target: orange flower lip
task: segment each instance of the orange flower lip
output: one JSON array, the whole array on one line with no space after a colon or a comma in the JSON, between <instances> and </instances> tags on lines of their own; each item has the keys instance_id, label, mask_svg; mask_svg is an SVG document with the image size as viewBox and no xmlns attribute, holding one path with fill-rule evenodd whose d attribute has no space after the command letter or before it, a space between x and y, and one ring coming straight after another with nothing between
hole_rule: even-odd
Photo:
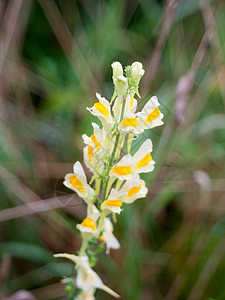
<instances>
[{"instance_id":1,"label":"orange flower lip","mask_svg":"<svg viewBox=\"0 0 225 300\"><path fill-rule=\"evenodd\" d=\"M145 121L147 123L149 123L154 120L157 119L160 114L160 111L157 106L148 116Z\"/></svg>"},{"instance_id":2,"label":"orange flower lip","mask_svg":"<svg viewBox=\"0 0 225 300\"><path fill-rule=\"evenodd\" d=\"M103 206L110 206L121 207L122 206L122 202L118 199L114 199L116 200L107 200L103 202Z\"/></svg>"},{"instance_id":3,"label":"orange flower lip","mask_svg":"<svg viewBox=\"0 0 225 300\"><path fill-rule=\"evenodd\" d=\"M93 157L93 147L89 145L88 146L88 153L89 159L90 161Z\"/></svg>"},{"instance_id":4,"label":"orange flower lip","mask_svg":"<svg viewBox=\"0 0 225 300\"><path fill-rule=\"evenodd\" d=\"M73 175L70 176L69 179L71 185L76 188L83 193L85 192L85 188L81 181L77 178L77 176L73 174Z\"/></svg>"},{"instance_id":5,"label":"orange flower lip","mask_svg":"<svg viewBox=\"0 0 225 300\"><path fill-rule=\"evenodd\" d=\"M107 117L109 116L109 112L107 108L100 102L96 103L95 102L94 106L100 113Z\"/></svg>"},{"instance_id":6,"label":"orange flower lip","mask_svg":"<svg viewBox=\"0 0 225 300\"><path fill-rule=\"evenodd\" d=\"M152 159L151 154L149 153L143 157L136 165L137 168L140 168L146 166Z\"/></svg>"},{"instance_id":7,"label":"orange flower lip","mask_svg":"<svg viewBox=\"0 0 225 300\"><path fill-rule=\"evenodd\" d=\"M139 186L131 188L128 192L128 197L130 197L137 193L141 190L141 185L142 187L141 183Z\"/></svg>"},{"instance_id":8,"label":"orange flower lip","mask_svg":"<svg viewBox=\"0 0 225 300\"><path fill-rule=\"evenodd\" d=\"M96 228L96 224L94 220L90 218L85 218L82 222L81 224L83 227L90 228L94 231Z\"/></svg>"},{"instance_id":9,"label":"orange flower lip","mask_svg":"<svg viewBox=\"0 0 225 300\"><path fill-rule=\"evenodd\" d=\"M119 175L130 175L128 174L132 173L132 171L130 167L131 166L117 166L113 168L111 172L114 173L118 174Z\"/></svg>"},{"instance_id":10,"label":"orange flower lip","mask_svg":"<svg viewBox=\"0 0 225 300\"><path fill-rule=\"evenodd\" d=\"M101 236L99 238L100 241L105 243L105 239Z\"/></svg>"},{"instance_id":11,"label":"orange flower lip","mask_svg":"<svg viewBox=\"0 0 225 300\"><path fill-rule=\"evenodd\" d=\"M101 147L99 142L96 138L94 134L92 134L91 137L91 139L94 143L97 148L97 150L100 150L100 146Z\"/></svg>"},{"instance_id":12,"label":"orange flower lip","mask_svg":"<svg viewBox=\"0 0 225 300\"><path fill-rule=\"evenodd\" d=\"M133 127L137 127L139 123L137 119L135 118L126 118L128 119L124 119L121 123L121 126L126 126L126 127L128 126Z\"/></svg>"}]
</instances>

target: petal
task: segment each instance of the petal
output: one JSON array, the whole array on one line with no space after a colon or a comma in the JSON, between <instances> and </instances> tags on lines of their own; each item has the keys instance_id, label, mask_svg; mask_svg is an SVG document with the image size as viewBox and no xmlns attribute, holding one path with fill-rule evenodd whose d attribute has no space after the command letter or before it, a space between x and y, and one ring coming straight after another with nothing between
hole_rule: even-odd
<instances>
[{"instance_id":1,"label":"petal","mask_svg":"<svg viewBox=\"0 0 225 300\"><path fill-rule=\"evenodd\" d=\"M78 161L74 164L73 169L74 173L77 174L78 174L85 178L86 181L86 176L82 166L80 162Z\"/></svg>"},{"instance_id":2,"label":"petal","mask_svg":"<svg viewBox=\"0 0 225 300\"><path fill-rule=\"evenodd\" d=\"M152 96L145 105L143 109L143 111L146 110L152 109L152 110L159 106L161 104L159 104L157 96Z\"/></svg>"},{"instance_id":3,"label":"petal","mask_svg":"<svg viewBox=\"0 0 225 300\"><path fill-rule=\"evenodd\" d=\"M143 156L148 153L152 152L152 146L153 148L152 141L149 139L147 139L141 146L135 154L134 156L134 160L135 158L143 155Z\"/></svg>"}]
</instances>

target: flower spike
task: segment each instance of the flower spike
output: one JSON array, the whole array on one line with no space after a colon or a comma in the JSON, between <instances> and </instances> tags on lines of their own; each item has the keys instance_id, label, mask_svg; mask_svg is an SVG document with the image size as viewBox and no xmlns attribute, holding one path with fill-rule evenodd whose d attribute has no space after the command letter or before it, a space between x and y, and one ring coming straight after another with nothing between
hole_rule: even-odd
<instances>
[{"instance_id":1,"label":"flower spike","mask_svg":"<svg viewBox=\"0 0 225 300\"><path fill-rule=\"evenodd\" d=\"M120 297L117 293L103 283L102 279L93 269L97 262L99 253L105 249L107 255L111 249L120 249L120 244L112 231L117 217L129 205L139 199L146 197L148 190L144 181L139 174L154 171L155 162L152 157L153 146L151 139L145 139L135 154L132 148L134 136L139 136L146 130L163 124L163 115L159 109L159 102L156 96L151 97L139 113L137 110L136 94L140 98L139 89L140 80L144 74L143 64L136 62L124 69L119 62L112 63L114 91L110 102L96 92L97 102L87 110L101 121L101 125L92 122L93 131L90 136L83 133L82 137L84 142L83 156L85 165L92 174L89 182L80 161L75 162L72 172L65 175L64 185L73 191L84 200L87 207L87 216L76 225L82 240L78 255L63 253L56 254L55 257L69 259L75 266L75 275L67 280L74 285L72 291L68 292L69 299L78 300L94 300L96 289L101 289L116 298Z\"/></svg>"}]
</instances>

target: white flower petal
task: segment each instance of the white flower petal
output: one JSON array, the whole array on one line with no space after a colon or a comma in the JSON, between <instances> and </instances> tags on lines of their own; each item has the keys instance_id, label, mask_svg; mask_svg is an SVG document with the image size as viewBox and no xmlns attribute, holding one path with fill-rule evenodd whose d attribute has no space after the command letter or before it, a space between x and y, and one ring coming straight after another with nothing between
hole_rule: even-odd
<instances>
[{"instance_id":1,"label":"white flower petal","mask_svg":"<svg viewBox=\"0 0 225 300\"><path fill-rule=\"evenodd\" d=\"M74 164L73 168L73 172L76 174L79 174L80 175L86 179L86 176L82 166L80 162L78 161Z\"/></svg>"},{"instance_id":2,"label":"white flower petal","mask_svg":"<svg viewBox=\"0 0 225 300\"><path fill-rule=\"evenodd\" d=\"M147 139L140 147L133 157L134 157L134 160L137 156L138 158L141 154L142 157L145 153L148 154L146 153L151 153L153 149L153 145L151 139Z\"/></svg>"}]
</instances>

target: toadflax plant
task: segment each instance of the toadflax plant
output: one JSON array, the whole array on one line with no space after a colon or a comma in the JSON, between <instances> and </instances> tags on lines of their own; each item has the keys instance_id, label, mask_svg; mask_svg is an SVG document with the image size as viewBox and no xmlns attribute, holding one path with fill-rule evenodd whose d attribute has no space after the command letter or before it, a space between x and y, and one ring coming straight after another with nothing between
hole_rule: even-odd
<instances>
[{"instance_id":1,"label":"toadflax plant","mask_svg":"<svg viewBox=\"0 0 225 300\"><path fill-rule=\"evenodd\" d=\"M90 137L85 134L82 136L85 146L83 151L84 163L93 174L89 184L80 161L75 162L72 173L66 174L64 182L65 186L74 191L83 199L87 206L87 217L75 227L81 232L82 243L78 255L64 253L56 254L55 257L67 258L75 264L76 277L64 279L69 299L78 300L93 300L96 289L102 289L116 298L120 298L118 294L104 284L93 268L97 262L99 253L105 249L108 255L111 248L116 249L121 247L113 232L113 224L116 220L116 214L121 214L123 204L131 204L137 199L145 197L148 191L144 180L141 179L139 174L153 171L155 163L151 156L152 148L152 141L147 138L133 156L130 153L133 138L143 133L145 129L149 129L164 124L162 120L163 116L159 109L159 103L156 96L151 97L143 108L141 112L136 112L137 104L136 95L140 98L138 89L140 80L144 73L141 62L134 62L131 66L127 66L124 73L122 66L119 62L114 62L112 66L113 72L114 93L110 102L97 93L97 102L88 110L101 121L102 126L92 123L93 133ZM121 155L121 150L125 148L127 155Z\"/></svg>"}]
</instances>

